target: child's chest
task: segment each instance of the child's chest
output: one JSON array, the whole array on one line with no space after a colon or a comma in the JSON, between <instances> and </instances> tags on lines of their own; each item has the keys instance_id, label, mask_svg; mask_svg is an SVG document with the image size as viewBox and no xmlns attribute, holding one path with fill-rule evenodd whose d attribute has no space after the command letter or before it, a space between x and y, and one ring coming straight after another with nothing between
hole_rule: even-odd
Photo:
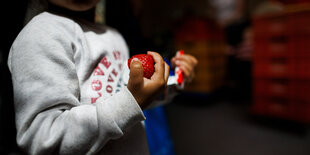
<instances>
[{"instance_id":1,"label":"child's chest","mask_svg":"<svg viewBox=\"0 0 310 155\"><path fill-rule=\"evenodd\" d=\"M105 98L110 96L116 93L121 90L124 85L123 73L126 62L128 58L128 51L126 45L123 41L112 36L103 36L92 34L86 34L85 39L82 43L80 56L78 57L79 67L77 72L80 80L80 93L81 103L89 103L94 104L100 98Z\"/></svg>"}]
</instances>

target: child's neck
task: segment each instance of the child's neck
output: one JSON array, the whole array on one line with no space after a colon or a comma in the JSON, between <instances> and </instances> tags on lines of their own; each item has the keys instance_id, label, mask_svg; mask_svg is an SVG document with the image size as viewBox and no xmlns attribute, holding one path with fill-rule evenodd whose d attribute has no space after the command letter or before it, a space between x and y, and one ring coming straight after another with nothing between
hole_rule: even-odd
<instances>
[{"instance_id":1,"label":"child's neck","mask_svg":"<svg viewBox=\"0 0 310 155\"><path fill-rule=\"evenodd\" d=\"M95 8L89 9L91 10L83 11L74 11L64 8L60 7L50 3L48 3L48 11L52 13L59 14L59 15L66 16L70 18L77 19L81 19L86 20L93 23L95 20Z\"/></svg>"}]
</instances>

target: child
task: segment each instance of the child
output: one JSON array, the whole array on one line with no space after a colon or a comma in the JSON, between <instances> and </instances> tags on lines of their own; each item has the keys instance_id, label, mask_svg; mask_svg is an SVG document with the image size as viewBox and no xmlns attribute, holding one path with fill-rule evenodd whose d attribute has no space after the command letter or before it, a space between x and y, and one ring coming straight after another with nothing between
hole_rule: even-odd
<instances>
[{"instance_id":1,"label":"child","mask_svg":"<svg viewBox=\"0 0 310 155\"><path fill-rule=\"evenodd\" d=\"M132 61L131 66L128 85L124 85L123 73L126 66L122 65L127 61L129 55L126 43L118 32L109 27L93 23L93 11L98 0L81 0L77 1L57 0L48 0L48 11L35 16L22 30L12 45L8 60L8 65L12 75L14 93L17 134L17 143L24 151L31 154L148 154L148 148L143 123L144 117L142 110L150 105L156 96L165 90L169 73L169 67L157 52L148 52L153 58L155 62L155 71L151 79L143 78L143 70L140 61ZM172 63L183 69L185 78L190 80L193 76L194 68L198 61L193 56L183 55L172 58Z\"/></svg>"}]
</instances>

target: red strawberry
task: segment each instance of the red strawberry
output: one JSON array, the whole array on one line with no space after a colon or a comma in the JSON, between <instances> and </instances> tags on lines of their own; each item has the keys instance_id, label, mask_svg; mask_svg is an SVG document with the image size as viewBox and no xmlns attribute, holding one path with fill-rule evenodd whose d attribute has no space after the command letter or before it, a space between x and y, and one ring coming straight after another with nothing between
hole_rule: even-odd
<instances>
[{"instance_id":1,"label":"red strawberry","mask_svg":"<svg viewBox=\"0 0 310 155\"><path fill-rule=\"evenodd\" d=\"M147 54L138 54L133 56L129 59L128 60L128 66L130 69L130 64L133 58L135 58L139 59L139 60L142 64L144 73L144 77L150 79L154 72L154 62L152 56Z\"/></svg>"}]
</instances>

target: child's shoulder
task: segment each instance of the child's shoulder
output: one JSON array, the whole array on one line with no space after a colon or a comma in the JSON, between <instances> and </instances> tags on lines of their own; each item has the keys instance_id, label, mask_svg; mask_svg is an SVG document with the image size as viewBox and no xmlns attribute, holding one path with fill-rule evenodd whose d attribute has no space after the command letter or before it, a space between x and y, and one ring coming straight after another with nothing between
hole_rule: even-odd
<instances>
[{"instance_id":1,"label":"child's shoulder","mask_svg":"<svg viewBox=\"0 0 310 155\"><path fill-rule=\"evenodd\" d=\"M47 12L44 12L39 14L34 17L26 24L17 37L16 40L24 40L24 38L29 38L25 40L29 40L27 41L36 40L41 40L46 38L49 39L57 37L71 36L75 36L75 31L76 23L72 20L71 19L60 16L55 15Z\"/></svg>"},{"instance_id":2,"label":"child's shoulder","mask_svg":"<svg viewBox=\"0 0 310 155\"><path fill-rule=\"evenodd\" d=\"M51 13L46 12L42 12L31 19L25 26L25 28L40 28L44 30L56 29L70 27L74 27L76 23L72 20L68 18L61 16L56 15Z\"/></svg>"},{"instance_id":3,"label":"child's shoulder","mask_svg":"<svg viewBox=\"0 0 310 155\"><path fill-rule=\"evenodd\" d=\"M75 23L71 20L70 19L55 15L45 12L42 13L32 18L24 27L19 33L15 39L12 45L12 49L15 48L31 48L36 46L40 46L42 45L46 47L47 45L48 47L51 42L56 42L61 44L64 45L68 45L73 41L76 39L76 30L75 32L76 23Z\"/></svg>"}]
</instances>

